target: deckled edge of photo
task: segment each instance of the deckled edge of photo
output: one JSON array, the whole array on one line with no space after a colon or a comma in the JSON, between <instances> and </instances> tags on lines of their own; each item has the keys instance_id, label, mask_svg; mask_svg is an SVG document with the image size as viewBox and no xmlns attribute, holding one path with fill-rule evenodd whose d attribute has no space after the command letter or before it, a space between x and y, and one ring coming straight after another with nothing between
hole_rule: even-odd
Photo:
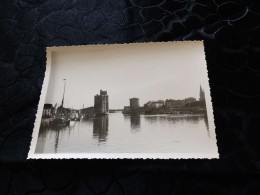
<instances>
[{"instance_id":1,"label":"deckled edge of photo","mask_svg":"<svg viewBox=\"0 0 260 195\"><path fill-rule=\"evenodd\" d=\"M33 158L35 150L37 144L38 136L40 128L41 121L43 110L44 105L47 93L49 80L50 78L51 67L52 53L51 49L47 48L46 49L46 69L44 75L44 79L40 96L40 100L39 100L37 112L33 130L32 135L32 139L30 144L30 148L28 154L27 159Z\"/></svg>"},{"instance_id":2,"label":"deckled edge of photo","mask_svg":"<svg viewBox=\"0 0 260 195\"><path fill-rule=\"evenodd\" d=\"M218 149L216 133L215 120L213 112L213 108L211 95L211 91L209 81L204 42L203 40L195 40L191 41L178 41L156 42L147 42L127 43L105 44L94 44L82 45L64 46L60 46L46 47L46 58L47 56L46 65L46 69L39 102L35 121L32 136L30 147L28 154L27 159L134 159L170 159L174 159L178 160L185 159L219 159L219 153ZM145 44L170 43L178 43L180 42L186 42L184 43L193 42L201 42L202 46L203 46L204 64L207 74L207 90L204 89L206 100L207 116L209 121L210 129L214 130L216 143L216 147L217 149L215 153L152 153L55 153L35 154L35 151L39 132L43 109L47 93L50 76L51 70L52 56L52 52L60 48L85 47L89 46L120 45Z\"/></svg>"},{"instance_id":3,"label":"deckled edge of photo","mask_svg":"<svg viewBox=\"0 0 260 195\"><path fill-rule=\"evenodd\" d=\"M219 159L220 157L218 145L218 143L216 129L215 119L213 105L212 100L212 96L211 89L212 91L210 84L210 80L208 70L208 66L206 56L205 46L205 42L203 41L202 40L203 45L204 57L204 64L206 69L206 73L208 86L208 91L206 95L205 93L206 103L207 115L208 119L212 120L211 122L213 126L212 128L213 128L215 135L214 133L215 144L217 148L217 157L214 159ZM210 113L211 117L210 118L208 113ZM211 112L208 112L209 111Z\"/></svg>"}]
</instances>

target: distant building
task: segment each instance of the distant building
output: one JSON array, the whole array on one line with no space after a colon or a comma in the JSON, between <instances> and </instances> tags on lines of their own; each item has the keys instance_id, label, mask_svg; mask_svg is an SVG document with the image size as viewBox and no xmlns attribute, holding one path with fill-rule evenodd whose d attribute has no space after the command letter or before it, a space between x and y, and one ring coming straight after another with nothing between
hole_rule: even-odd
<instances>
[{"instance_id":1,"label":"distant building","mask_svg":"<svg viewBox=\"0 0 260 195\"><path fill-rule=\"evenodd\" d=\"M130 106L124 106L124 108L122 112L124 114L135 114L139 113L144 112L144 108L142 107L140 107L139 103L139 99L137 98L130 98Z\"/></svg>"},{"instance_id":2,"label":"distant building","mask_svg":"<svg viewBox=\"0 0 260 195\"><path fill-rule=\"evenodd\" d=\"M179 100L167 99L165 102L166 109L167 108L169 109L174 108L179 108L184 106L185 104L183 100Z\"/></svg>"},{"instance_id":3,"label":"distant building","mask_svg":"<svg viewBox=\"0 0 260 195\"><path fill-rule=\"evenodd\" d=\"M131 98L130 101L130 106L132 110L135 110L139 108L140 107L139 103L139 99L137 98Z\"/></svg>"},{"instance_id":4,"label":"distant building","mask_svg":"<svg viewBox=\"0 0 260 195\"><path fill-rule=\"evenodd\" d=\"M190 98L186 98L183 100L179 100L167 99L165 102L165 107L168 109L180 108L186 106L184 105L189 104L193 102L196 102L196 98L192 97L188 97Z\"/></svg>"},{"instance_id":5,"label":"distant building","mask_svg":"<svg viewBox=\"0 0 260 195\"><path fill-rule=\"evenodd\" d=\"M132 112L130 111L132 111L130 106L124 106L123 113L128 114Z\"/></svg>"},{"instance_id":6,"label":"distant building","mask_svg":"<svg viewBox=\"0 0 260 195\"><path fill-rule=\"evenodd\" d=\"M104 91L100 90L100 94L99 95L97 94L94 98L94 110L96 114L100 114L101 115L110 113L109 112L109 102L108 98L107 91Z\"/></svg>"},{"instance_id":7,"label":"distant building","mask_svg":"<svg viewBox=\"0 0 260 195\"><path fill-rule=\"evenodd\" d=\"M95 114L94 107L89 107L85 108L79 110L79 115L83 117L84 118L92 117L96 115Z\"/></svg>"},{"instance_id":8,"label":"distant building","mask_svg":"<svg viewBox=\"0 0 260 195\"><path fill-rule=\"evenodd\" d=\"M41 116L46 117L50 117L52 114L52 108L53 110L52 104L44 104L43 113L43 115Z\"/></svg>"},{"instance_id":9,"label":"distant building","mask_svg":"<svg viewBox=\"0 0 260 195\"><path fill-rule=\"evenodd\" d=\"M155 108L160 108L164 106L164 101L163 100L160 100L156 101L153 103Z\"/></svg>"},{"instance_id":10,"label":"distant building","mask_svg":"<svg viewBox=\"0 0 260 195\"><path fill-rule=\"evenodd\" d=\"M184 99L185 104L189 103L196 102L196 98L192 97L189 97Z\"/></svg>"},{"instance_id":11,"label":"distant building","mask_svg":"<svg viewBox=\"0 0 260 195\"><path fill-rule=\"evenodd\" d=\"M84 108L80 110L80 114L84 114L82 115L87 114L93 114L94 112L94 107L86 107L88 108Z\"/></svg>"},{"instance_id":12,"label":"distant building","mask_svg":"<svg viewBox=\"0 0 260 195\"><path fill-rule=\"evenodd\" d=\"M152 109L157 109L163 107L164 105L165 104L163 100L159 100L157 101L150 101L145 104L144 105L145 108Z\"/></svg>"}]
</instances>

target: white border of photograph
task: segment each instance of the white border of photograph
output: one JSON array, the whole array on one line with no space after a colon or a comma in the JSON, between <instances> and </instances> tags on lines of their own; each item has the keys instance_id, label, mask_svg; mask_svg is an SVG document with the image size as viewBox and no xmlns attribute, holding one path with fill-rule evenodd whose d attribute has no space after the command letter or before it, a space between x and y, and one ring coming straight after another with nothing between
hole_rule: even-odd
<instances>
[{"instance_id":1,"label":"white border of photograph","mask_svg":"<svg viewBox=\"0 0 260 195\"><path fill-rule=\"evenodd\" d=\"M217 143L216 144L216 151L209 153L42 153L44 154L35 153L42 116L42 115L50 77L52 57L52 52L57 50L61 48L86 47L87 46L76 46L54 47L46 47L46 54L47 60L45 76L38 106L38 110L36 115L30 148L27 159L218 159L219 157ZM206 102L206 106L208 118L209 128L210 131L214 131L214 139L216 140L215 126L213 112L210 90L209 84L207 84L204 89ZM204 62L203 66L207 71L207 68L204 50L204 45L203 41L186 41L182 43L189 43L198 42L202 45L204 58ZM131 46L133 44L155 44L159 43L161 44L170 42L149 42L147 43L132 43L127 45ZM175 41L169 43L179 43L183 41Z\"/></svg>"}]
</instances>

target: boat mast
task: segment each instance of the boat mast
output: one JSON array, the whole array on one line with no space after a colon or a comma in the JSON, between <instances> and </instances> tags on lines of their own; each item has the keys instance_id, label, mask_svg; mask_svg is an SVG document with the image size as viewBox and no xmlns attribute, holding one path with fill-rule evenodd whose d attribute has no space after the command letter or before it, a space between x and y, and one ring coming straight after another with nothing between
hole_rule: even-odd
<instances>
[{"instance_id":1,"label":"boat mast","mask_svg":"<svg viewBox=\"0 0 260 195\"><path fill-rule=\"evenodd\" d=\"M61 106L63 109L64 99L65 91L66 83L66 79L63 79L64 82L65 80L64 87L63 96Z\"/></svg>"}]
</instances>

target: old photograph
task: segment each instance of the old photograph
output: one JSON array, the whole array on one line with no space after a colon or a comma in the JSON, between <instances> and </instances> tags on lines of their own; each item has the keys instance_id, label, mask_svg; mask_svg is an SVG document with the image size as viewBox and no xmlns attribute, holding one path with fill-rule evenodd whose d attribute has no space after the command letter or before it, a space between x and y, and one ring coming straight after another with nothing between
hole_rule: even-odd
<instances>
[{"instance_id":1,"label":"old photograph","mask_svg":"<svg viewBox=\"0 0 260 195\"><path fill-rule=\"evenodd\" d=\"M214 120L207 69L203 41L188 41L184 42L146 43L60 47L47 48L47 63L45 77L36 118L31 146L28 158L144 158L163 159L186 158L218 158Z\"/></svg>"}]
</instances>

